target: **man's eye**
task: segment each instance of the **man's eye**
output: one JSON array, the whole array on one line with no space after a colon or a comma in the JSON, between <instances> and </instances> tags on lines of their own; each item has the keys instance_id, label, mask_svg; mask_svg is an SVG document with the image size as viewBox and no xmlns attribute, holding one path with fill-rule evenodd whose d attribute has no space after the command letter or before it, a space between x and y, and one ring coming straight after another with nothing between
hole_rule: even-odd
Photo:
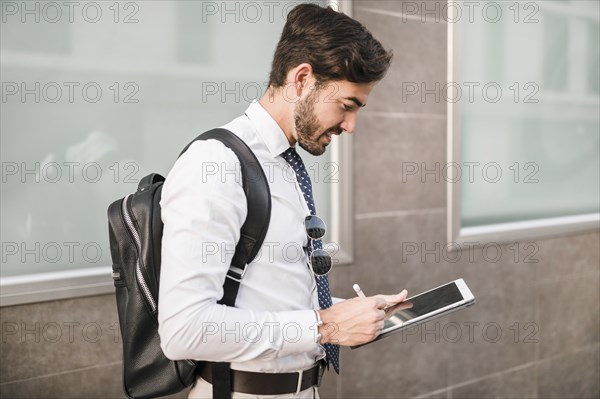
<instances>
[{"instance_id":1,"label":"man's eye","mask_svg":"<svg viewBox=\"0 0 600 399\"><path fill-rule=\"evenodd\" d=\"M352 111L353 107L351 106L350 106L343 104L343 109L346 111Z\"/></svg>"}]
</instances>

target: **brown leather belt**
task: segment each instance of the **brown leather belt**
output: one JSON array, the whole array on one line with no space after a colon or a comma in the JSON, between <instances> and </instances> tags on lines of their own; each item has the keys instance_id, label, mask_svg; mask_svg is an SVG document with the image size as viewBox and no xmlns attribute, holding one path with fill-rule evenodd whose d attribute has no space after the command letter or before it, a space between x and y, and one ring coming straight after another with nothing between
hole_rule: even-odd
<instances>
[{"instance_id":1,"label":"brown leather belt","mask_svg":"<svg viewBox=\"0 0 600 399\"><path fill-rule=\"evenodd\" d=\"M320 386L322 376L325 370L325 362L321 360L315 366L310 369L298 372L288 373L270 373L252 372L236 370L231 369L232 392L236 392L259 395L277 395L293 393L297 393L315 385ZM212 385L212 368L209 362L197 374Z\"/></svg>"}]
</instances>

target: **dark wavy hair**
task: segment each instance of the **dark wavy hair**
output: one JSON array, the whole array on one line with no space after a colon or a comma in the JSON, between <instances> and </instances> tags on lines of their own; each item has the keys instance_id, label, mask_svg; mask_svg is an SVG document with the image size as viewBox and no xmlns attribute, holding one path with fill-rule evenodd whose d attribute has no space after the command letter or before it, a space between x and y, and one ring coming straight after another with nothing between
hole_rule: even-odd
<instances>
[{"instance_id":1,"label":"dark wavy hair","mask_svg":"<svg viewBox=\"0 0 600 399\"><path fill-rule=\"evenodd\" d=\"M308 3L298 5L290 11L275 53L269 78L269 86L282 87L285 83L286 76L289 70L304 62L310 64L319 84L330 81L341 80L357 83L368 83L380 81L385 75L391 63L393 55L391 51L386 51L383 47L362 24L346 15L331 8Z\"/></svg>"}]
</instances>

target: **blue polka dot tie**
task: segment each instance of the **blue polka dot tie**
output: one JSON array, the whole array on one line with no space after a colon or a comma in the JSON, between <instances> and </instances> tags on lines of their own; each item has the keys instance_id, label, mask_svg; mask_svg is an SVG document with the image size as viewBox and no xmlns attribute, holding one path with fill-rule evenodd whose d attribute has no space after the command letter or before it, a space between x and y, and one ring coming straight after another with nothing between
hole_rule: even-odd
<instances>
[{"instance_id":1,"label":"blue polka dot tie","mask_svg":"<svg viewBox=\"0 0 600 399\"><path fill-rule=\"evenodd\" d=\"M295 148L291 147L283 153L281 155L293 169L296 175L299 184L308 207L312 215L316 215L316 210L312 192L312 186L311 181L304 164L298 153L296 152ZM332 301L329 284L328 275L316 276L319 305L322 310L332 306ZM327 360L333 364L335 370L339 375L339 345L326 343L323 346L327 355ZM314 249L322 249L322 244L321 240L314 240ZM312 247L308 246L308 256L310 257Z\"/></svg>"}]
</instances>

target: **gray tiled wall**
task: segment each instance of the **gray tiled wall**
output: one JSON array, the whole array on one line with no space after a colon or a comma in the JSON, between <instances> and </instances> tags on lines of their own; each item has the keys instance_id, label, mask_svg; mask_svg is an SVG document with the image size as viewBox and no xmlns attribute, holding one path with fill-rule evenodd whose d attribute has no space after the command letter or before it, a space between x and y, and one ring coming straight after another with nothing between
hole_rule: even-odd
<instances>
[{"instance_id":1,"label":"gray tiled wall","mask_svg":"<svg viewBox=\"0 0 600 399\"><path fill-rule=\"evenodd\" d=\"M446 242L446 189L444 180L402 181L402 165L410 162L429 165L446 163L446 103L428 95L427 102L401 98L401 82L424 82L428 88L446 81L447 25L443 22L426 22L402 17L403 1L355 0L354 16L371 30L395 55L394 64L386 79L375 88L365 109L361 111L355 138L355 263L348 267L341 267L332 274L333 289L338 296L352 296L351 284L358 281L367 293L392 293L405 286L414 293L457 278L465 278L478 298L475 306L405 334L354 351L342 350L342 377L327 379L321 396L344 398L396 397L459 398L591 398L600 396L600 332L599 305L600 236L596 233L501 245L499 259L480 250L462 254L459 260L446 259L436 250L425 256L406 256L400 243L416 243L430 250ZM410 2L421 6L424 2Z\"/></svg>"},{"instance_id":2,"label":"gray tiled wall","mask_svg":"<svg viewBox=\"0 0 600 399\"><path fill-rule=\"evenodd\" d=\"M475 306L420 328L357 350L342 349L342 376L326 375L321 398L555 398L596 398L600 396L599 233L585 234L503 245L497 262L479 251L464 253L458 261L429 254L424 261L420 256L403 256L401 243L414 242L429 248L446 241L446 182L401 182L401 162L446 163L446 103L403 100L400 94L401 81L446 82L446 24L401 19L402 1L355 1L354 16L395 52L395 61L387 79L372 92L367 109L361 110L355 140L355 263L338 267L330 276L335 296L353 297L352 284L358 281L366 293L393 293L404 287L415 293L456 278L465 278L478 298ZM116 334L117 318L113 295L100 296L4 308L0 309L2 324L0 392L1 398L123 397L121 386L120 341Z\"/></svg>"}]
</instances>

